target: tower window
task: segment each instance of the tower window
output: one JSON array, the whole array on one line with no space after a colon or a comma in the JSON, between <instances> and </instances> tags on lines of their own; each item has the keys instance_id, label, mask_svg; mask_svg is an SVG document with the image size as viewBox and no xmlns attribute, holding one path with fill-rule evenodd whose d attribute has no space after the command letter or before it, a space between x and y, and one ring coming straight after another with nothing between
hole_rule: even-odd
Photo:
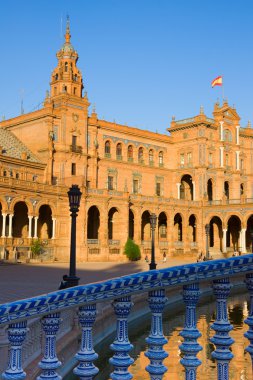
<instances>
[{"instance_id":1,"label":"tower window","mask_svg":"<svg viewBox=\"0 0 253 380\"><path fill-rule=\"evenodd\" d=\"M57 95L57 87L54 87L54 95Z\"/></svg>"},{"instance_id":2,"label":"tower window","mask_svg":"<svg viewBox=\"0 0 253 380\"><path fill-rule=\"evenodd\" d=\"M108 176L108 190L113 190L113 176Z\"/></svg>"},{"instance_id":3,"label":"tower window","mask_svg":"<svg viewBox=\"0 0 253 380\"><path fill-rule=\"evenodd\" d=\"M55 75L55 80L58 80L58 74Z\"/></svg>"},{"instance_id":4,"label":"tower window","mask_svg":"<svg viewBox=\"0 0 253 380\"><path fill-rule=\"evenodd\" d=\"M72 135L72 147L76 147L77 143L77 136Z\"/></svg>"},{"instance_id":5,"label":"tower window","mask_svg":"<svg viewBox=\"0 0 253 380\"><path fill-rule=\"evenodd\" d=\"M157 196L161 196L161 183L157 182L156 185L156 194Z\"/></svg>"},{"instance_id":6,"label":"tower window","mask_svg":"<svg viewBox=\"0 0 253 380\"><path fill-rule=\"evenodd\" d=\"M71 175L76 175L76 163L72 163L71 166Z\"/></svg>"},{"instance_id":7,"label":"tower window","mask_svg":"<svg viewBox=\"0 0 253 380\"><path fill-rule=\"evenodd\" d=\"M68 70L68 62L65 62L65 72L69 71Z\"/></svg>"},{"instance_id":8,"label":"tower window","mask_svg":"<svg viewBox=\"0 0 253 380\"><path fill-rule=\"evenodd\" d=\"M74 87L73 92L74 96L76 93L76 87Z\"/></svg>"},{"instance_id":9,"label":"tower window","mask_svg":"<svg viewBox=\"0 0 253 380\"><path fill-rule=\"evenodd\" d=\"M133 181L133 193L136 194L139 192L139 181L135 179Z\"/></svg>"}]
</instances>

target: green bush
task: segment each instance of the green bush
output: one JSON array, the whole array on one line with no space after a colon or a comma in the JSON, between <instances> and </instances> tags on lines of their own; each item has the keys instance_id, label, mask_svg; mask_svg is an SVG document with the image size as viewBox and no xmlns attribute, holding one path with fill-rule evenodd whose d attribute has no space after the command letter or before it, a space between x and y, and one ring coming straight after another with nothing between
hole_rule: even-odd
<instances>
[{"instance_id":1,"label":"green bush","mask_svg":"<svg viewBox=\"0 0 253 380\"><path fill-rule=\"evenodd\" d=\"M31 251L33 255L34 257L35 255L35 257L40 255L43 251L43 245L39 239L35 240L33 240L31 244Z\"/></svg>"},{"instance_id":2,"label":"green bush","mask_svg":"<svg viewBox=\"0 0 253 380\"><path fill-rule=\"evenodd\" d=\"M131 239L129 237L126 243L124 248L124 252L130 261L136 261L140 259L141 257L140 249L138 245L134 243L135 242Z\"/></svg>"}]
</instances>

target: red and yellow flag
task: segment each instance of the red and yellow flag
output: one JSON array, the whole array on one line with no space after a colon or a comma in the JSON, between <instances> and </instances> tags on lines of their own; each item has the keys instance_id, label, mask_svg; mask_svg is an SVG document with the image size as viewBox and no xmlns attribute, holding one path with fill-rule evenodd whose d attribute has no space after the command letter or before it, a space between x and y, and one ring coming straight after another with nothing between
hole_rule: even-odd
<instances>
[{"instance_id":1,"label":"red and yellow flag","mask_svg":"<svg viewBox=\"0 0 253 380\"><path fill-rule=\"evenodd\" d=\"M217 86L222 86L222 76L219 76L213 80L212 83L211 82L212 87Z\"/></svg>"}]
</instances>

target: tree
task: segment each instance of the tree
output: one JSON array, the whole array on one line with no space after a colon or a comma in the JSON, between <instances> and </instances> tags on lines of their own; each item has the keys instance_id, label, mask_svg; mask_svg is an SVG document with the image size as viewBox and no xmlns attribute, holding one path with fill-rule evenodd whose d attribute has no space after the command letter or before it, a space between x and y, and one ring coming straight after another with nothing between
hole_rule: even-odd
<instances>
[{"instance_id":1,"label":"tree","mask_svg":"<svg viewBox=\"0 0 253 380\"><path fill-rule=\"evenodd\" d=\"M136 261L140 259L141 257L140 249L139 246L131 239L129 237L126 243L124 248L124 252L130 261Z\"/></svg>"}]
</instances>

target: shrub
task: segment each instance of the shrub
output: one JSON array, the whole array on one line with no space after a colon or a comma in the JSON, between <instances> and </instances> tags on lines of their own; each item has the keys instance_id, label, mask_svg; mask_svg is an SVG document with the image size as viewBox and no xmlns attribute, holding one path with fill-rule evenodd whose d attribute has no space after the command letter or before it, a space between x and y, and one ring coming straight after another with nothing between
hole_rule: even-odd
<instances>
[{"instance_id":1,"label":"shrub","mask_svg":"<svg viewBox=\"0 0 253 380\"><path fill-rule=\"evenodd\" d=\"M129 237L126 243L124 248L124 252L130 261L136 261L140 259L141 257L140 249L138 245L134 243L135 242L131 239Z\"/></svg>"},{"instance_id":2,"label":"shrub","mask_svg":"<svg viewBox=\"0 0 253 380\"><path fill-rule=\"evenodd\" d=\"M34 257L35 256L39 256L43 251L43 245L39 239L35 240L33 240L31 244L31 251Z\"/></svg>"}]
</instances>

